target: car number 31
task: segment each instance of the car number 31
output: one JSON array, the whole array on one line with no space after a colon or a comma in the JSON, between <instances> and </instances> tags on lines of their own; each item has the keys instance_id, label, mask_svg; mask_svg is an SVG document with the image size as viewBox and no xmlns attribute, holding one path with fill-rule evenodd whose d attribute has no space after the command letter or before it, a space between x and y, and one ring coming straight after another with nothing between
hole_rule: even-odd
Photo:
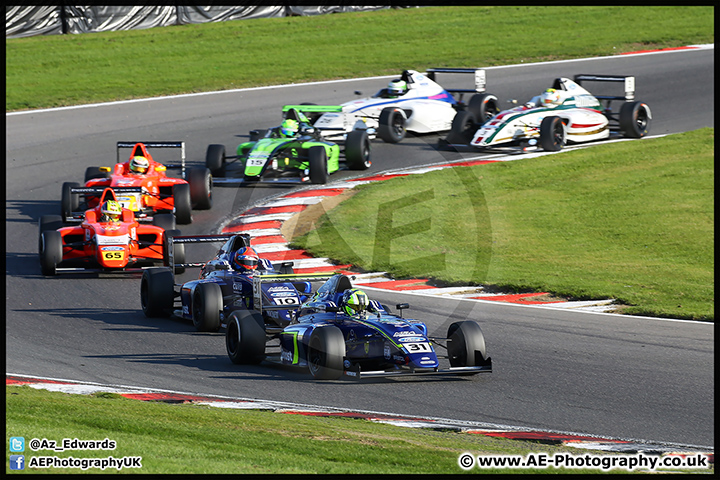
<instances>
[{"instance_id":1,"label":"car number 31","mask_svg":"<svg viewBox=\"0 0 720 480\"><path fill-rule=\"evenodd\" d=\"M408 343L403 345L407 350L407 351L412 353L421 352L428 352L432 351L429 343Z\"/></svg>"}]
</instances>

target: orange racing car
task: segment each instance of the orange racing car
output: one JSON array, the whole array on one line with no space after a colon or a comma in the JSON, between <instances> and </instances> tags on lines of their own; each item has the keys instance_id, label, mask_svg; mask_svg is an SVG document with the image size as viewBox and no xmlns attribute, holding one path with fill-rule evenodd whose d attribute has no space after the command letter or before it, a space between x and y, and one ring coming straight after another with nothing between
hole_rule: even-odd
<instances>
[{"instance_id":1,"label":"orange racing car","mask_svg":"<svg viewBox=\"0 0 720 480\"><path fill-rule=\"evenodd\" d=\"M63 226L62 218L57 215L43 215L39 222L39 258L43 275L51 276L68 272L93 272L138 271L143 265L168 264L167 245L173 236L179 235L180 231L175 229L175 217L171 214L156 214L153 219L153 225L141 224L135 220L133 210L122 207L112 188L106 188L99 198L97 206L84 212L81 224L73 226ZM179 254L184 260L184 249ZM178 251L176 247L173 255L178 256Z\"/></svg>"},{"instance_id":2,"label":"orange racing car","mask_svg":"<svg viewBox=\"0 0 720 480\"><path fill-rule=\"evenodd\" d=\"M192 222L191 208L202 210L212 208L212 175L206 167L185 168L185 142L117 142L117 162L112 168L92 166L87 168L85 174L85 188L74 182L65 182L62 187L61 210L63 221L67 222L76 221L82 217L84 210L96 207L100 201L100 195L106 187L112 187L123 207L132 210L139 221L151 220L152 216L159 213L174 213L178 224L188 224ZM162 164L154 160L147 148L180 148L182 160L180 164ZM128 160L120 163L120 148L131 148L132 152ZM182 178L167 176L167 169L180 169Z\"/></svg>"}]
</instances>

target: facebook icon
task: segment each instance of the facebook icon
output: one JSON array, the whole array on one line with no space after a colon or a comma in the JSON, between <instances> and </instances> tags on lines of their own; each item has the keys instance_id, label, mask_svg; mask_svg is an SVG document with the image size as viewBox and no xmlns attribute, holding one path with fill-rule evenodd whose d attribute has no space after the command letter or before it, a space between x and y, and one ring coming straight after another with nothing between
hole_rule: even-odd
<instances>
[{"instance_id":1,"label":"facebook icon","mask_svg":"<svg viewBox=\"0 0 720 480\"><path fill-rule=\"evenodd\" d=\"M24 470L24 465L25 461L24 459L24 455L11 455L10 458L10 469L13 470Z\"/></svg>"}]
</instances>

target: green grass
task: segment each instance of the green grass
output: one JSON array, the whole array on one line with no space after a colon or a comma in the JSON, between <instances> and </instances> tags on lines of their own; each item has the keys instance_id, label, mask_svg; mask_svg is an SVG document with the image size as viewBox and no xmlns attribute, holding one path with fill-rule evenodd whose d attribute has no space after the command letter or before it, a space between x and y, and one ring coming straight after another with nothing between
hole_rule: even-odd
<instances>
[{"instance_id":1,"label":"green grass","mask_svg":"<svg viewBox=\"0 0 720 480\"><path fill-rule=\"evenodd\" d=\"M202 473L247 474L340 474L351 473L380 474L463 473L457 462L461 453L468 452L477 455L525 455L529 452L584 454L585 450L455 432L408 428L376 423L361 419L316 417L250 410L227 409L188 404L172 404L131 400L116 394L73 395L34 389L26 386L6 386L6 437L23 436L28 444L32 438L53 440L61 444L63 439L94 440L108 439L117 442L114 450L33 451L25 447L26 464L35 456L56 456L60 458L106 458L141 457L142 468L121 470L125 473L161 474ZM542 469L482 470L475 468L470 473L597 473L592 470ZM84 473L80 469L26 469L24 473ZM85 473L100 473L104 471L90 468ZM103 473L117 473L117 469L107 468ZM20 473L10 470L8 465L5 473Z\"/></svg>"},{"instance_id":2,"label":"green grass","mask_svg":"<svg viewBox=\"0 0 720 480\"><path fill-rule=\"evenodd\" d=\"M408 68L423 70L429 67L476 67L608 55L648 48L663 48L714 42L714 6L658 6L517 7L460 7L456 6L382 10L314 16L243 20L115 32L6 39L6 111L59 106L173 94L365 76L390 75Z\"/></svg>"},{"instance_id":3,"label":"green grass","mask_svg":"<svg viewBox=\"0 0 720 480\"><path fill-rule=\"evenodd\" d=\"M292 240L293 245L307 249L317 257L328 257L366 270L387 271L398 277L429 277L441 284L483 284L513 291L544 291L576 299L614 298L628 306L623 313L701 320L714 320L714 129L705 129L661 138L594 146L586 149L537 158L452 169L404 177L356 187L358 193L330 211L319 221L317 230Z\"/></svg>"}]
</instances>

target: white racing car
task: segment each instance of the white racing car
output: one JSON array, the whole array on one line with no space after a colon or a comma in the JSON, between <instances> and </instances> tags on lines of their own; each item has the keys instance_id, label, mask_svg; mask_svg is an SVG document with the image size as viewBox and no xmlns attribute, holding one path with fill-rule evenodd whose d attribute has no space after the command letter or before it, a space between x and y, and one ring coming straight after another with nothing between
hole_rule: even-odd
<instances>
[{"instance_id":1,"label":"white racing car","mask_svg":"<svg viewBox=\"0 0 720 480\"><path fill-rule=\"evenodd\" d=\"M555 79L553 86L524 105L505 110L486 120L479 119L470 111L461 112L455 117L451 131L446 139L440 139L440 147L475 147L481 149L502 149L508 147L524 151L540 149L559 152L566 143L581 143L621 136L632 138L644 137L649 132L652 116L649 106L641 101L634 101L635 81L634 76L602 75L583 75L575 75L574 80L563 78ZM580 85L588 81L624 83L624 96L594 96ZM625 101L618 112L613 112L609 104L614 100Z\"/></svg>"},{"instance_id":2,"label":"white racing car","mask_svg":"<svg viewBox=\"0 0 720 480\"><path fill-rule=\"evenodd\" d=\"M294 107L300 109L309 116L315 129L319 131L322 137L334 141L342 141L348 133L358 129L365 129L371 138L379 137L386 142L393 143L400 142L405 136L407 131L420 134L449 131L457 112L466 110L472 112L475 118L488 118L498 111L496 96L485 93L485 71L481 69L467 68L431 68L424 74L411 70L405 70L400 77L391 81L387 88L383 88L373 96L350 101L339 106L316 106L309 103ZM475 89L446 89L434 81L437 73L474 74ZM472 94L469 101L465 103L462 96L467 93Z\"/></svg>"}]
</instances>

